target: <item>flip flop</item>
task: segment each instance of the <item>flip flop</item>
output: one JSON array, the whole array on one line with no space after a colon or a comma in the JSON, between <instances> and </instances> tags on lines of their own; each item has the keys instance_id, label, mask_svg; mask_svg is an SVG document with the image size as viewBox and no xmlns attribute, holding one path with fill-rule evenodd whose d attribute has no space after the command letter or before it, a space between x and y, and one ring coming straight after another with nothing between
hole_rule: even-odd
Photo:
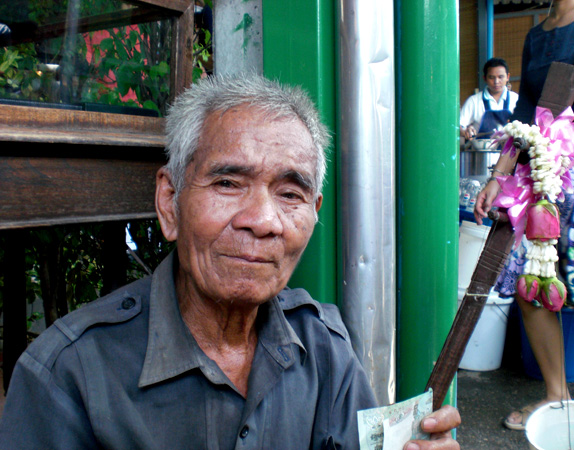
<instances>
[{"instance_id":1,"label":"flip flop","mask_svg":"<svg viewBox=\"0 0 574 450\"><path fill-rule=\"evenodd\" d=\"M530 404L532 405L528 405L517 411L513 411L503 422L504 426L512 430L524 431L527 420L534 410L541 405L534 404ZM521 422L512 422L509 420L511 416L516 414L520 414L521 418Z\"/></svg>"}]
</instances>

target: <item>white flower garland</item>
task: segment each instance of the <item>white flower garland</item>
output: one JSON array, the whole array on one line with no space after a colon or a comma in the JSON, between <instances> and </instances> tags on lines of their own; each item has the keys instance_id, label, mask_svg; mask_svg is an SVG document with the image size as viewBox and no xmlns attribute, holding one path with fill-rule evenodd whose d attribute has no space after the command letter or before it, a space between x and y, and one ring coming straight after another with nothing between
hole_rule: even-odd
<instances>
[{"instance_id":1,"label":"white flower garland","mask_svg":"<svg viewBox=\"0 0 574 450\"><path fill-rule=\"evenodd\" d=\"M540 126L524 124L518 121L514 121L507 124L502 130L507 137L522 138L529 144L529 150L531 173L531 177L534 182L533 188L533 192L547 198L550 202L555 203L557 198L561 191L562 181L560 177L566 172L569 160L564 158L560 155L556 161L553 161L552 155L549 151L550 139L540 134Z\"/></svg>"},{"instance_id":2,"label":"white flower garland","mask_svg":"<svg viewBox=\"0 0 574 450\"><path fill-rule=\"evenodd\" d=\"M569 161L560 155L555 161L549 149L550 139L541 135L539 126L525 124L519 121L514 121L503 127L504 139L511 137L515 139L521 138L527 143L529 148L528 152L530 159L531 177L533 181L533 192L548 199L551 203L555 203L561 191L562 183L561 177L567 169ZM555 264L558 260L556 247L557 239L551 239L544 241L537 239L531 241L533 245L527 252L524 273L544 277L556 277Z\"/></svg>"}]
</instances>

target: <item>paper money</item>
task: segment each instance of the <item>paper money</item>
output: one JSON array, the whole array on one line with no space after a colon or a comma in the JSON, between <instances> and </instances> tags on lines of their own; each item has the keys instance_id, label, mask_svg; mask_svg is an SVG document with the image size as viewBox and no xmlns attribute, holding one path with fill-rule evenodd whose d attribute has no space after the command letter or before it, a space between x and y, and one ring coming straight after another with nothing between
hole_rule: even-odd
<instances>
[{"instance_id":1,"label":"paper money","mask_svg":"<svg viewBox=\"0 0 574 450\"><path fill-rule=\"evenodd\" d=\"M388 406L358 411L358 423L360 450L402 450L407 441L414 439L429 439L429 434L422 431L419 424L423 418L432 412L432 389L425 393L402 402Z\"/></svg>"}]
</instances>

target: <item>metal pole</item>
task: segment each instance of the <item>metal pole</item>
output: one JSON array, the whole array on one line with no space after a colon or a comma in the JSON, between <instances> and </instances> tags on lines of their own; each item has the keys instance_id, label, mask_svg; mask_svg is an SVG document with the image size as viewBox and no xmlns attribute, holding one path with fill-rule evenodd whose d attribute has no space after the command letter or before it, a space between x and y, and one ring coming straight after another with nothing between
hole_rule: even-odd
<instances>
[{"instance_id":1,"label":"metal pole","mask_svg":"<svg viewBox=\"0 0 574 450\"><path fill-rule=\"evenodd\" d=\"M395 86L394 65L393 4L391 0L343 0L339 2L338 19L339 28L338 101L338 152L340 172L340 220L343 275L339 288L342 295L341 311L357 353L363 364L380 404L389 404L395 401L395 337L396 321L395 294L396 290L395 211L395 147L394 98Z\"/></svg>"},{"instance_id":2,"label":"metal pole","mask_svg":"<svg viewBox=\"0 0 574 450\"><path fill-rule=\"evenodd\" d=\"M484 65L489 58L488 41L489 30L487 5L483 2L479 1L477 7L478 35L478 57L476 70L477 84L480 90L482 90L487 86L482 75L482 69Z\"/></svg>"},{"instance_id":3,"label":"metal pole","mask_svg":"<svg viewBox=\"0 0 574 450\"><path fill-rule=\"evenodd\" d=\"M396 35L399 51L397 59L398 75L398 199L398 351L397 368L398 400L418 394L423 390L455 316L457 304L458 254L458 185L459 59L458 36L458 2L454 0L439 0L432 2L421 0L397 0L396 6L398 31Z\"/></svg>"},{"instance_id":4,"label":"metal pole","mask_svg":"<svg viewBox=\"0 0 574 450\"><path fill-rule=\"evenodd\" d=\"M494 5L493 0L487 0L487 60L492 58L494 54Z\"/></svg>"}]
</instances>

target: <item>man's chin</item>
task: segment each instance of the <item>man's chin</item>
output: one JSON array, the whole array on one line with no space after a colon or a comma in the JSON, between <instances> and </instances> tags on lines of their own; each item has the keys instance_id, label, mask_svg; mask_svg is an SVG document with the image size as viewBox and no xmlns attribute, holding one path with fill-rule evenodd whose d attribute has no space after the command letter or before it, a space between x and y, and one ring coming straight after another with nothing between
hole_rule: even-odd
<instances>
[{"instance_id":1,"label":"man's chin","mask_svg":"<svg viewBox=\"0 0 574 450\"><path fill-rule=\"evenodd\" d=\"M218 299L218 303L237 306L242 305L246 307L256 307L267 302L277 295L285 287L286 283L264 283L260 282L242 282L239 284L233 283L225 288L223 292L219 291Z\"/></svg>"}]
</instances>

